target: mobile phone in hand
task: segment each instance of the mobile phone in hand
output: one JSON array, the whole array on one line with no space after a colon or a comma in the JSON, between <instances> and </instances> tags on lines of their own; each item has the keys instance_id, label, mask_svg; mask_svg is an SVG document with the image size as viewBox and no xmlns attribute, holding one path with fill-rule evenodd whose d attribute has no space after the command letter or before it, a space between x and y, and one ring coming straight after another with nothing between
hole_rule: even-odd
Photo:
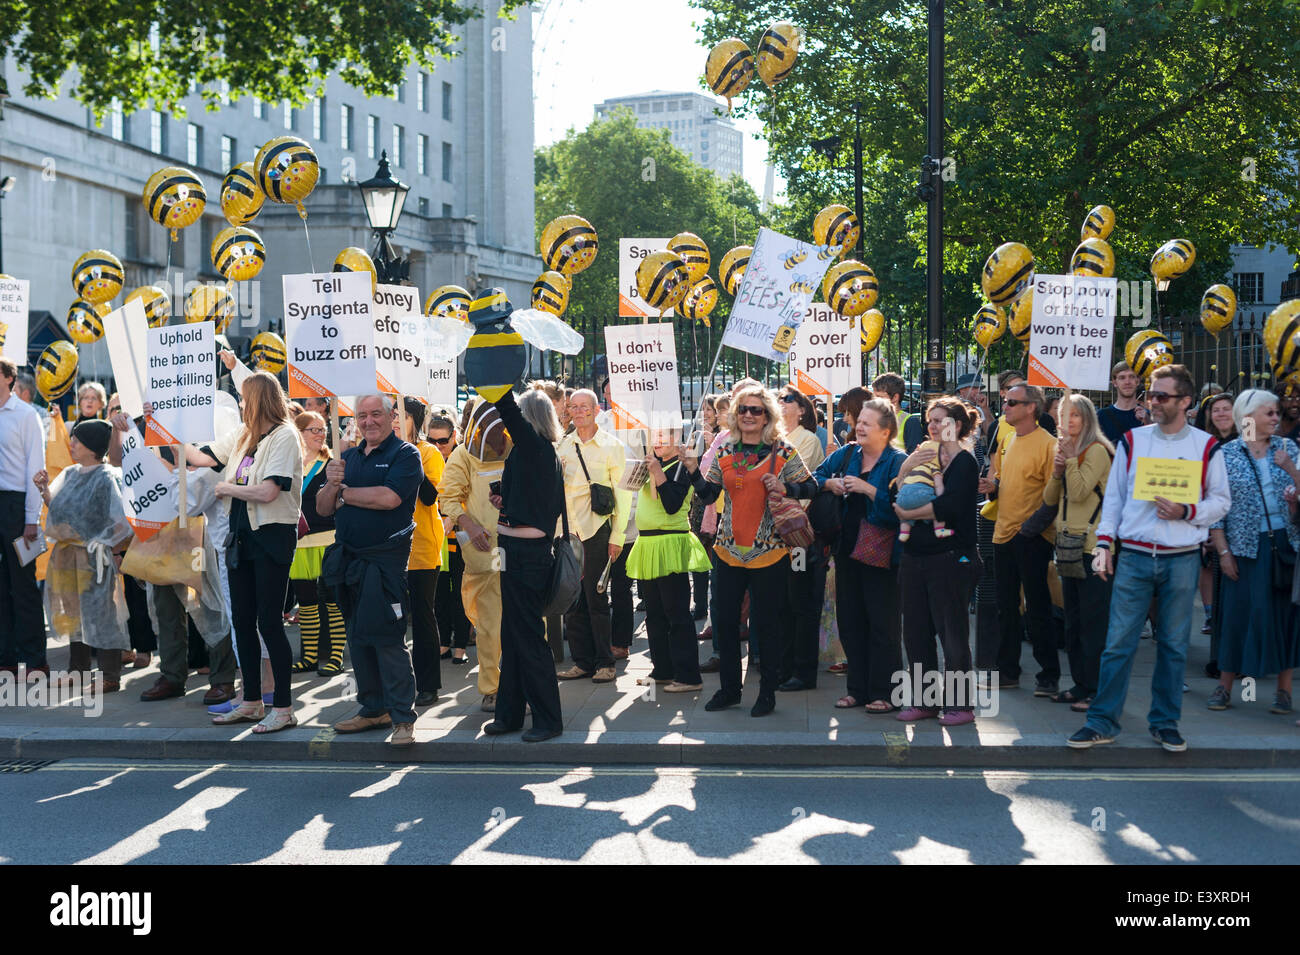
<instances>
[{"instance_id":1,"label":"mobile phone in hand","mask_svg":"<svg viewBox=\"0 0 1300 955\"><path fill-rule=\"evenodd\" d=\"M490 483L489 488L490 495L497 496L501 496L501 482L498 480Z\"/></svg>"}]
</instances>

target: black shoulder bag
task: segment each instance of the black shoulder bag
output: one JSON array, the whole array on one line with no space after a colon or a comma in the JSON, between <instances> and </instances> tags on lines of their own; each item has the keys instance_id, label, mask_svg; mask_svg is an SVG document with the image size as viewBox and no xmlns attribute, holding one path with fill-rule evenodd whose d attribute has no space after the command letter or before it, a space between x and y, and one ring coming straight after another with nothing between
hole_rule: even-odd
<instances>
[{"instance_id":1,"label":"black shoulder bag","mask_svg":"<svg viewBox=\"0 0 1300 955\"><path fill-rule=\"evenodd\" d=\"M1272 516L1254 460L1243 442L1241 449L1255 478L1265 510L1269 528L1270 556L1270 576L1273 589L1290 593L1292 587L1296 554L1291 550L1285 529L1272 529ZM1265 457L1266 465L1269 459Z\"/></svg>"},{"instance_id":2,"label":"black shoulder bag","mask_svg":"<svg viewBox=\"0 0 1300 955\"><path fill-rule=\"evenodd\" d=\"M840 537L844 504L844 499L823 487L812 497L807 510L807 516L818 541L823 545L833 546ZM846 475L854 453L850 450L846 453L844 466L838 477L842 480Z\"/></svg>"},{"instance_id":3,"label":"black shoulder bag","mask_svg":"<svg viewBox=\"0 0 1300 955\"><path fill-rule=\"evenodd\" d=\"M581 451L580 440L575 437L575 450L585 477L589 485L591 507L593 512L600 516L607 516L613 513L616 505L613 489L606 485L594 483L591 478Z\"/></svg>"},{"instance_id":4,"label":"black shoulder bag","mask_svg":"<svg viewBox=\"0 0 1300 955\"><path fill-rule=\"evenodd\" d=\"M583 572L583 548L581 540L575 535L570 535L566 503L562 507L562 536L553 539L553 563L543 616L548 617L565 614L576 604L581 592Z\"/></svg>"}]
</instances>

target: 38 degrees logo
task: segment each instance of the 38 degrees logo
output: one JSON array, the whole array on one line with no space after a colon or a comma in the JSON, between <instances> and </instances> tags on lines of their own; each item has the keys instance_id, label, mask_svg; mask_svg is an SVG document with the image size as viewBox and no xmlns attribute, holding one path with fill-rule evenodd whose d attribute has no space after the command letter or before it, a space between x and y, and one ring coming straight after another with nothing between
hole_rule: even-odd
<instances>
[{"instance_id":1,"label":"38 degrees logo","mask_svg":"<svg viewBox=\"0 0 1300 955\"><path fill-rule=\"evenodd\" d=\"M115 892L82 891L75 883L68 892L57 892L51 895L50 925L58 927L93 927L126 926L132 928L132 934L139 936L151 934L152 895L149 891Z\"/></svg>"}]
</instances>

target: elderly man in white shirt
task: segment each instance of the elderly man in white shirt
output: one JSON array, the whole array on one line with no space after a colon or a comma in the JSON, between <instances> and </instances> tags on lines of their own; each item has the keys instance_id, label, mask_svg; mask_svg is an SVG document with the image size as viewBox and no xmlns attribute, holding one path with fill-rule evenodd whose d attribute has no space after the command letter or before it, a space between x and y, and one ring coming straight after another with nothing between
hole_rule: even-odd
<instances>
[{"instance_id":1,"label":"elderly man in white shirt","mask_svg":"<svg viewBox=\"0 0 1300 955\"><path fill-rule=\"evenodd\" d=\"M33 478L45 468L44 440L38 411L12 392L17 376L17 367L8 358L0 358L0 672L16 673L19 663L25 663L28 673L39 671L48 674L45 627L42 604L35 577L35 562L20 564L13 542L20 537L31 543L37 540L42 499Z\"/></svg>"}]
</instances>

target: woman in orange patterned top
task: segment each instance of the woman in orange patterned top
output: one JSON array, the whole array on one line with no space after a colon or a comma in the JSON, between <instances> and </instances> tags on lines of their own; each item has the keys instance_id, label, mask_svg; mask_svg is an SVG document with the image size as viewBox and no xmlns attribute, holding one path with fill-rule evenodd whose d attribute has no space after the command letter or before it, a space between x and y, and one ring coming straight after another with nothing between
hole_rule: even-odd
<instances>
[{"instance_id":1,"label":"woman in orange patterned top","mask_svg":"<svg viewBox=\"0 0 1300 955\"><path fill-rule=\"evenodd\" d=\"M716 456L706 476L699 473L697 459L687 452L683 456L697 494L710 504L723 492L728 500L719 520L714 548L717 557L713 624L718 643L721 687L704 707L711 712L739 704L742 690L739 641L740 611L747 590L750 598L750 646L757 649L760 671L759 694L750 715L764 716L774 711L781 656L781 608L791 567L790 552L776 533L768 500L812 498L817 486L797 451L783 439L782 418L773 393L760 386L749 386L736 393L726 417L731 437Z\"/></svg>"}]
</instances>

